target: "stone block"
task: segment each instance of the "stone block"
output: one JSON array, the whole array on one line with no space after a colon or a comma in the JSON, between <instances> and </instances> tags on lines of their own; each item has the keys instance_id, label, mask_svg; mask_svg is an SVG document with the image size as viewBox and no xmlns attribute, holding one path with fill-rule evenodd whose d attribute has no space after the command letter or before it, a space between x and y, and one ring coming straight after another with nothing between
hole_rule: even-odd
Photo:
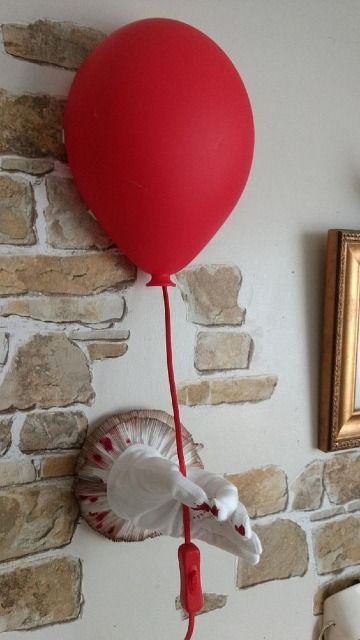
<instances>
[{"instance_id":1,"label":"stone block","mask_svg":"<svg viewBox=\"0 0 360 640\"><path fill-rule=\"evenodd\" d=\"M323 574L334 572L349 566L360 564L360 518L353 516L349 516L343 519L329 522L319 527L313 531L313 544L318 573Z\"/></svg>"},{"instance_id":2,"label":"stone block","mask_svg":"<svg viewBox=\"0 0 360 640\"><path fill-rule=\"evenodd\" d=\"M34 229L35 207L33 192L31 184L20 180L16 180L9 176L0 176L0 244L25 245L32 245L36 243L36 237Z\"/></svg>"},{"instance_id":3,"label":"stone block","mask_svg":"<svg viewBox=\"0 0 360 640\"><path fill-rule=\"evenodd\" d=\"M36 479L36 470L31 460L25 460L8 460L0 462L0 487L19 484L19 485L34 482Z\"/></svg>"},{"instance_id":4,"label":"stone block","mask_svg":"<svg viewBox=\"0 0 360 640\"><path fill-rule=\"evenodd\" d=\"M41 461L40 474L40 478L52 478L57 477L72 476L75 474L77 462L79 455L78 453L70 453L65 455L51 456L46 457Z\"/></svg>"},{"instance_id":5,"label":"stone block","mask_svg":"<svg viewBox=\"0 0 360 640\"><path fill-rule=\"evenodd\" d=\"M278 379L274 376L252 376L250 377L219 379L212 379L210 382L210 390L211 404L250 402L257 402L269 399L272 395Z\"/></svg>"},{"instance_id":6,"label":"stone block","mask_svg":"<svg viewBox=\"0 0 360 640\"><path fill-rule=\"evenodd\" d=\"M183 405L194 406L199 405L210 404L210 399L209 395L210 391L209 385L209 381L197 381L193 383L182 385L178 387L177 392L178 402Z\"/></svg>"},{"instance_id":7,"label":"stone block","mask_svg":"<svg viewBox=\"0 0 360 640\"><path fill-rule=\"evenodd\" d=\"M52 296L28 296L25 298L7 298L0 301L0 315L5 317L13 315L49 322L77 322L87 324L103 323L105 321L118 321L122 320L125 313L125 298L118 293L114 294L108 293L100 293L93 296L88 295L84 296L62 295Z\"/></svg>"},{"instance_id":8,"label":"stone block","mask_svg":"<svg viewBox=\"0 0 360 640\"><path fill-rule=\"evenodd\" d=\"M20 448L24 453L61 449L61 450L81 448L84 442L87 432L88 422L84 413L80 412L50 411L46 412L35 412L27 415L20 432Z\"/></svg>"},{"instance_id":9,"label":"stone block","mask_svg":"<svg viewBox=\"0 0 360 640\"><path fill-rule=\"evenodd\" d=\"M245 369L249 367L252 347L252 340L250 335L242 333L219 331L199 331L196 337L195 354L195 367L200 371L224 370L235 369Z\"/></svg>"},{"instance_id":10,"label":"stone block","mask_svg":"<svg viewBox=\"0 0 360 640\"><path fill-rule=\"evenodd\" d=\"M294 495L292 505L292 510L311 510L318 509L321 505L324 491L323 484L323 462L319 461L311 462L291 485L291 489Z\"/></svg>"},{"instance_id":11,"label":"stone block","mask_svg":"<svg viewBox=\"0 0 360 640\"><path fill-rule=\"evenodd\" d=\"M46 187L49 204L45 211L45 216L48 242L53 248L62 249L103 249L113 245L112 241L89 211L71 179L54 176L47 176L46 181Z\"/></svg>"},{"instance_id":12,"label":"stone block","mask_svg":"<svg viewBox=\"0 0 360 640\"><path fill-rule=\"evenodd\" d=\"M47 95L14 95L1 88L0 93L0 153L12 153L25 156L34 157L52 156L61 160L65 160L65 150L62 138L63 124L63 116L65 100Z\"/></svg>"},{"instance_id":13,"label":"stone block","mask_svg":"<svg viewBox=\"0 0 360 640\"><path fill-rule=\"evenodd\" d=\"M236 486L238 490L240 500L246 507L250 517L257 517L279 512L285 510L287 505L288 495L287 481L285 473L278 467L274 466L269 466L255 469L242 473L225 475L225 478Z\"/></svg>"},{"instance_id":14,"label":"stone block","mask_svg":"<svg viewBox=\"0 0 360 640\"><path fill-rule=\"evenodd\" d=\"M324 478L325 489L330 501L335 504L342 504L360 498L360 455L351 453L343 453L335 456L327 461L325 465Z\"/></svg>"},{"instance_id":15,"label":"stone block","mask_svg":"<svg viewBox=\"0 0 360 640\"><path fill-rule=\"evenodd\" d=\"M10 560L53 548L62 547L71 541L78 513L78 506L72 490L42 483L37 483L36 485L13 487L0 490L0 561Z\"/></svg>"},{"instance_id":16,"label":"stone block","mask_svg":"<svg viewBox=\"0 0 360 640\"><path fill-rule=\"evenodd\" d=\"M32 158L11 156L13 157L1 158L1 170L9 172L18 172L38 176L44 175L54 170L54 160L50 158Z\"/></svg>"},{"instance_id":17,"label":"stone block","mask_svg":"<svg viewBox=\"0 0 360 640\"><path fill-rule=\"evenodd\" d=\"M87 345L88 354L91 361L108 358L122 357L126 353L128 349L128 345L123 342L109 342L101 341L99 342L89 342Z\"/></svg>"},{"instance_id":18,"label":"stone block","mask_svg":"<svg viewBox=\"0 0 360 640\"><path fill-rule=\"evenodd\" d=\"M86 358L82 351L64 335L55 333L43 335L37 333L25 343L19 346L15 355L11 362L0 387L0 411L11 409L49 408L55 406L65 406L77 402L89 403L94 398L94 393L91 383L91 377Z\"/></svg>"},{"instance_id":19,"label":"stone block","mask_svg":"<svg viewBox=\"0 0 360 640\"><path fill-rule=\"evenodd\" d=\"M262 543L263 553L257 566L248 565L239 559L237 578L237 587L243 588L274 580L285 579L304 575L308 567L308 550L305 531L294 521L279 519L269 524L261 526L253 526Z\"/></svg>"},{"instance_id":20,"label":"stone block","mask_svg":"<svg viewBox=\"0 0 360 640\"><path fill-rule=\"evenodd\" d=\"M70 22L65 22L45 20L38 20L29 24L3 24L2 28L5 51L9 54L30 61L58 66L71 70L76 70L87 56L106 35L95 29L80 26Z\"/></svg>"},{"instance_id":21,"label":"stone block","mask_svg":"<svg viewBox=\"0 0 360 640\"><path fill-rule=\"evenodd\" d=\"M103 291L113 288L119 289L134 282L136 275L136 267L124 256L114 253L89 253L82 255L57 256L43 255L0 255L0 271L2 275L0 283L0 295L32 293L59 294L78 294L86 295Z\"/></svg>"},{"instance_id":22,"label":"stone block","mask_svg":"<svg viewBox=\"0 0 360 640\"><path fill-rule=\"evenodd\" d=\"M202 609L194 615L201 615L208 612L223 608L227 603L227 595L212 593L203 593L203 599L204 603ZM188 618L188 613L182 608L179 595L177 596L175 602L175 609L181 611L182 619L184 620Z\"/></svg>"},{"instance_id":23,"label":"stone block","mask_svg":"<svg viewBox=\"0 0 360 640\"><path fill-rule=\"evenodd\" d=\"M205 325L239 325L243 323L245 318L245 310L239 307L237 301L241 283L241 274L237 267L229 265L195 265L184 270L177 274L177 278L183 298L187 306L188 319L195 323Z\"/></svg>"},{"instance_id":24,"label":"stone block","mask_svg":"<svg viewBox=\"0 0 360 640\"><path fill-rule=\"evenodd\" d=\"M233 378L213 378L180 385L177 391L180 404L191 406L200 405L215 405L224 403L227 404L247 402L257 402L269 399L272 395L278 380L275 376L249 376L251 377Z\"/></svg>"},{"instance_id":25,"label":"stone block","mask_svg":"<svg viewBox=\"0 0 360 640\"><path fill-rule=\"evenodd\" d=\"M66 557L53 557L49 559L29 562L24 562L19 566L12 568L6 568L0 571L0 632L35 628L46 625L74 620L79 616L81 603L81 568L80 561L74 558Z\"/></svg>"}]
</instances>

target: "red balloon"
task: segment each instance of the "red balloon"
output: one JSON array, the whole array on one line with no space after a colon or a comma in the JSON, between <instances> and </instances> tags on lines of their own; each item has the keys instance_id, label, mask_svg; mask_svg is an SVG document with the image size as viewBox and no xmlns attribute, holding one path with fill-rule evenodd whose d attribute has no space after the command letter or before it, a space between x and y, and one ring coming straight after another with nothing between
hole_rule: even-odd
<instances>
[{"instance_id":1,"label":"red balloon","mask_svg":"<svg viewBox=\"0 0 360 640\"><path fill-rule=\"evenodd\" d=\"M137 21L117 30L98 45L81 66L71 88L65 115L65 140L70 165L78 188L88 206L112 239L130 259L142 269L154 276L152 284L169 283L169 275L178 271L193 259L227 218L241 195L249 174L253 155L254 131L251 107L244 85L235 67L223 51L208 37L193 27L175 20L157 18Z\"/></svg>"}]
</instances>

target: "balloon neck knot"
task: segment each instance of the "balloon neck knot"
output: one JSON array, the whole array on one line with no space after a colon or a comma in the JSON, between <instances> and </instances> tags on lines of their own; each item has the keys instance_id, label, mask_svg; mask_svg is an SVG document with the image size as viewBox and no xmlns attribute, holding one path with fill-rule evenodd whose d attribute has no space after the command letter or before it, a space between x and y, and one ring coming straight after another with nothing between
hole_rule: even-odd
<instances>
[{"instance_id":1,"label":"balloon neck knot","mask_svg":"<svg viewBox=\"0 0 360 640\"><path fill-rule=\"evenodd\" d=\"M176 286L174 282L171 279L170 275L166 274L153 274L150 281L145 285L149 287L156 286Z\"/></svg>"}]
</instances>

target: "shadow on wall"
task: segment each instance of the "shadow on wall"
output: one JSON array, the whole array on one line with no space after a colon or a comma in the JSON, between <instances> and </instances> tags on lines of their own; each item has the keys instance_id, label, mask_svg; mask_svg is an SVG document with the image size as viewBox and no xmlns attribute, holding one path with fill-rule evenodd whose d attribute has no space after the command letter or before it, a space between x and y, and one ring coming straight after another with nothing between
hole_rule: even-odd
<instances>
[{"instance_id":1,"label":"shadow on wall","mask_svg":"<svg viewBox=\"0 0 360 640\"><path fill-rule=\"evenodd\" d=\"M321 354L322 334L323 306L325 275L327 237L327 229L322 233L305 233L302 239L304 267L304 313L305 317L308 371L306 378L308 386L308 395L310 402L310 406L312 425L312 446L317 449L318 437L318 421L319 387Z\"/></svg>"}]
</instances>

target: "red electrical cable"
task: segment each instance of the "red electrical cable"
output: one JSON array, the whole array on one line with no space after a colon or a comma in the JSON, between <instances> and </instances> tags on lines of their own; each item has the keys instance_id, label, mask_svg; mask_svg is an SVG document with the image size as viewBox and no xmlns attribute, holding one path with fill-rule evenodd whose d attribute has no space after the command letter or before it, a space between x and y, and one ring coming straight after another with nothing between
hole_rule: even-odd
<instances>
[{"instance_id":1,"label":"red electrical cable","mask_svg":"<svg viewBox=\"0 0 360 640\"><path fill-rule=\"evenodd\" d=\"M174 417L176 438L177 451L179 463L179 467L182 474L186 477L186 466L183 448L182 435L182 431L178 401L177 397L172 354L171 327L171 320L169 299L167 286L162 286L164 304L165 316L166 348L166 352L168 375ZM191 543L190 516L190 512L188 507L183 504L183 515L184 537L186 545ZM194 613L189 613L189 621L187 634L184 640L189 640L192 636L194 628Z\"/></svg>"},{"instance_id":2,"label":"red electrical cable","mask_svg":"<svg viewBox=\"0 0 360 640\"><path fill-rule=\"evenodd\" d=\"M180 471L185 476L187 475L186 466L183 449L182 436L182 432L179 408L177 397L175 379L173 366L171 328L171 322L169 298L168 294L167 287L163 285L162 289L163 293L165 316L166 346L166 352L168 375L175 424L176 442ZM185 543L190 543L190 517L189 508L183 504L183 513L184 535Z\"/></svg>"},{"instance_id":3,"label":"red electrical cable","mask_svg":"<svg viewBox=\"0 0 360 640\"><path fill-rule=\"evenodd\" d=\"M185 640L190 640L192 636L194 629L195 616L192 612L190 615L189 613L189 620L187 634L185 638Z\"/></svg>"}]
</instances>

